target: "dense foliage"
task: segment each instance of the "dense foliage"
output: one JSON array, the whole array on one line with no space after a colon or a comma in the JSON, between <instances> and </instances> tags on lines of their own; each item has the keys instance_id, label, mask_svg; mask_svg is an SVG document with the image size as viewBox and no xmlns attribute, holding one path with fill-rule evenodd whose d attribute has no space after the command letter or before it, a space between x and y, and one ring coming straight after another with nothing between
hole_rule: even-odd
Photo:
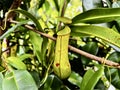
<instances>
[{"instance_id":1,"label":"dense foliage","mask_svg":"<svg viewBox=\"0 0 120 90\"><path fill-rule=\"evenodd\" d=\"M116 89L120 90L120 64L119 66L120 60L120 1L118 0L1 0L0 3L0 90L62 90L106 90L112 86ZM82 52L78 51L81 50L87 52L87 53ZM92 54L92 56L89 56L89 53ZM111 62L107 63L109 59ZM74 50L71 48L73 45ZM98 58L94 58L95 55Z\"/></svg>"}]
</instances>

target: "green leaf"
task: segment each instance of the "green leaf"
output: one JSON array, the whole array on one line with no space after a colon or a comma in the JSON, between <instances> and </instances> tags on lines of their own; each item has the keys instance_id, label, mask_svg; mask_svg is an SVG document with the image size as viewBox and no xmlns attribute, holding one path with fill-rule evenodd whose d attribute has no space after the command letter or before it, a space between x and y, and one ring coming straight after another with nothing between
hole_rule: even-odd
<instances>
[{"instance_id":1,"label":"green leaf","mask_svg":"<svg viewBox=\"0 0 120 90\"><path fill-rule=\"evenodd\" d=\"M34 52L36 55L40 63L42 62L42 54L41 50L42 48L43 38L38 34L32 31L29 32L30 38L30 40L33 46Z\"/></svg>"},{"instance_id":2,"label":"green leaf","mask_svg":"<svg viewBox=\"0 0 120 90\"><path fill-rule=\"evenodd\" d=\"M28 71L24 70L15 70L17 71L7 73L5 76L5 78L4 78L2 86L3 86L2 90L11 90L9 89L16 90L38 90L36 85L32 77Z\"/></svg>"},{"instance_id":3,"label":"green leaf","mask_svg":"<svg viewBox=\"0 0 120 90\"><path fill-rule=\"evenodd\" d=\"M120 89L120 70L116 68L107 68L106 66L105 70L105 74L108 80L110 80L111 77L111 84L115 87L119 89ZM106 58L114 62L120 63L120 52L112 52L114 53L110 54L108 58Z\"/></svg>"},{"instance_id":4,"label":"green leaf","mask_svg":"<svg viewBox=\"0 0 120 90\"><path fill-rule=\"evenodd\" d=\"M61 89L62 81L55 76L53 75L49 75L44 85L44 89L40 89L43 90L61 90L60 87Z\"/></svg>"},{"instance_id":5,"label":"green leaf","mask_svg":"<svg viewBox=\"0 0 120 90\"><path fill-rule=\"evenodd\" d=\"M34 70L35 71L30 71L30 75L31 74L33 78L36 83L36 84L39 88L40 84L40 76L38 72Z\"/></svg>"},{"instance_id":6,"label":"green leaf","mask_svg":"<svg viewBox=\"0 0 120 90\"><path fill-rule=\"evenodd\" d=\"M86 45L85 44L82 48L82 50L86 50L85 51L90 53L96 55L98 51L98 46L96 42L94 42L90 41L92 42L87 42Z\"/></svg>"},{"instance_id":7,"label":"green leaf","mask_svg":"<svg viewBox=\"0 0 120 90\"><path fill-rule=\"evenodd\" d=\"M2 84L4 77L3 79L3 75L0 71L0 90L2 90Z\"/></svg>"},{"instance_id":8,"label":"green leaf","mask_svg":"<svg viewBox=\"0 0 120 90\"><path fill-rule=\"evenodd\" d=\"M120 70L115 68L110 68L108 71L108 68L105 68L105 75L109 81L110 81L113 86L119 90L120 88Z\"/></svg>"},{"instance_id":9,"label":"green leaf","mask_svg":"<svg viewBox=\"0 0 120 90\"><path fill-rule=\"evenodd\" d=\"M72 22L72 20L66 17L57 17L57 20L62 22L66 24L71 24Z\"/></svg>"},{"instance_id":10,"label":"green leaf","mask_svg":"<svg viewBox=\"0 0 120 90\"><path fill-rule=\"evenodd\" d=\"M21 13L32 20L35 24L38 30L41 30L39 31L44 32L40 25L39 21L30 13L27 11L23 10L13 9L14 10L10 10L10 12L14 11L20 13Z\"/></svg>"},{"instance_id":11,"label":"green leaf","mask_svg":"<svg viewBox=\"0 0 120 90\"><path fill-rule=\"evenodd\" d=\"M41 50L41 54L42 58L41 56L43 63L43 65L47 66L46 65L46 54L48 42L48 38L44 37L43 36L43 41Z\"/></svg>"},{"instance_id":12,"label":"green leaf","mask_svg":"<svg viewBox=\"0 0 120 90\"><path fill-rule=\"evenodd\" d=\"M0 35L0 40L10 35L10 33L14 31L16 29L18 29L16 28L22 25L27 23L28 21L29 20L20 22L17 24L13 26L9 29L1 36Z\"/></svg>"},{"instance_id":13,"label":"green leaf","mask_svg":"<svg viewBox=\"0 0 120 90\"><path fill-rule=\"evenodd\" d=\"M98 81L94 88L94 90L108 90L108 88L106 84L105 84L107 79L105 78L103 79L101 81L101 79ZM105 81L105 79L106 79L106 80Z\"/></svg>"},{"instance_id":14,"label":"green leaf","mask_svg":"<svg viewBox=\"0 0 120 90\"><path fill-rule=\"evenodd\" d=\"M34 56L31 54L22 54L24 55L20 55L18 58L22 61L28 58L30 58Z\"/></svg>"},{"instance_id":15,"label":"green leaf","mask_svg":"<svg viewBox=\"0 0 120 90\"><path fill-rule=\"evenodd\" d=\"M94 74L95 72L91 69L87 70L87 71L84 76L81 83L80 88L82 90L86 90L83 88L85 88L87 84L90 79Z\"/></svg>"},{"instance_id":16,"label":"green leaf","mask_svg":"<svg viewBox=\"0 0 120 90\"><path fill-rule=\"evenodd\" d=\"M82 50L92 54L95 55L97 54L98 50L98 46L96 42L87 42L86 45L85 45L81 48ZM89 58L82 56L81 57L82 62L85 66L86 65L91 61Z\"/></svg>"},{"instance_id":17,"label":"green leaf","mask_svg":"<svg viewBox=\"0 0 120 90\"><path fill-rule=\"evenodd\" d=\"M0 68L0 72L4 71L5 68L1 65Z\"/></svg>"},{"instance_id":18,"label":"green leaf","mask_svg":"<svg viewBox=\"0 0 120 90\"><path fill-rule=\"evenodd\" d=\"M50 4L48 1L45 1L44 5L46 13L48 10L49 12Z\"/></svg>"},{"instance_id":19,"label":"green leaf","mask_svg":"<svg viewBox=\"0 0 120 90\"><path fill-rule=\"evenodd\" d=\"M9 89L15 90L19 90L17 85L16 84L15 78L14 77L13 72L11 72L7 74L3 80L2 86L2 90L11 90ZM7 86L7 87L6 88L6 86Z\"/></svg>"},{"instance_id":20,"label":"green leaf","mask_svg":"<svg viewBox=\"0 0 120 90\"><path fill-rule=\"evenodd\" d=\"M103 74L104 70L104 66L102 66L99 68L100 69L96 71L91 77L87 83L84 89L85 90L93 90L98 81L101 77Z\"/></svg>"},{"instance_id":21,"label":"green leaf","mask_svg":"<svg viewBox=\"0 0 120 90\"><path fill-rule=\"evenodd\" d=\"M110 60L114 62L120 63L120 52L114 52L110 54L108 58Z\"/></svg>"},{"instance_id":22,"label":"green leaf","mask_svg":"<svg viewBox=\"0 0 120 90\"><path fill-rule=\"evenodd\" d=\"M98 8L100 9L95 9L89 10L78 15L73 18L72 21L73 24L82 23L87 23L94 24L108 22L115 20L120 17L120 8Z\"/></svg>"},{"instance_id":23,"label":"green leaf","mask_svg":"<svg viewBox=\"0 0 120 90\"><path fill-rule=\"evenodd\" d=\"M71 74L69 78L68 77L68 81L77 86L80 87L82 79L82 77L78 74L74 72L71 72Z\"/></svg>"},{"instance_id":24,"label":"green leaf","mask_svg":"<svg viewBox=\"0 0 120 90\"><path fill-rule=\"evenodd\" d=\"M7 59L7 63L14 67L18 69L26 69L26 65L18 58L20 57L8 57Z\"/></svg>"},{"instance_id":25,"label":"green leaf","mask_svg":"<svg viewBox=\"0 0 120 90\"><path fill-rule=\"evenodd\" d=\"M34 80L28 71L24 70L18 70L14 71L15 78L17 83L19 87L19 90L38 90Z\"/></svg>"},{"instance_id":26,"label":"green leaf","mask_svg":"<svg viewBox=\"0 0 120 90\"><path fill-rule=\"evenodd\" d=\"M85 34L89 36L95 36L99 38L108 42L109 43L116 45L118 47L120 47L120 35L116 32L113 30L112 29L103 27L90 25L86 25L82 26L75 26L71 27L71 31L72 31L71 35L74 36L81 36L81 34Z\"/></svg>"},{"instance_id":27,"label":"green leaf","mask_svg":"<svg viewBox=\"0 0 120 90\"><path fill-rule=\"evenodd\" d=\"M58 11L59 11L59 7L58 0L54 0L55 6L57 10Z\"/></svg>"}]
</instances>

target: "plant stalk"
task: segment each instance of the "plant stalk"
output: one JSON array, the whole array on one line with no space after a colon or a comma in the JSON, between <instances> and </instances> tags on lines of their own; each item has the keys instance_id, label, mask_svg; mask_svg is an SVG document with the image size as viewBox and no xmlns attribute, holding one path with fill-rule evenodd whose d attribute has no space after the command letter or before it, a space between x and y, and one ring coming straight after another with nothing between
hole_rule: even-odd
<instances>
[{"instance_id":1,"label":"plant stalk","mask_svg":"<svg viewBox=\"0 0 120 90\"><path fill-rule=\"evenodd\" d=\"M120 69L120 64L112 61L111 60L107 60L97 56L91 54L76 48L70 45L68 46L69 50L70 50L84 56L96 61L97 61L110 66L110 67L114 67ZM31 26L27 25L23 25L30 30L31 30L41 35L50 39L54 41L56 41L56 38L49 35L45 33L41 32L38 30L37 30ZM12 20L9 21L12 23L19 23L19 22Z\"/></svg>"}]
</instances>

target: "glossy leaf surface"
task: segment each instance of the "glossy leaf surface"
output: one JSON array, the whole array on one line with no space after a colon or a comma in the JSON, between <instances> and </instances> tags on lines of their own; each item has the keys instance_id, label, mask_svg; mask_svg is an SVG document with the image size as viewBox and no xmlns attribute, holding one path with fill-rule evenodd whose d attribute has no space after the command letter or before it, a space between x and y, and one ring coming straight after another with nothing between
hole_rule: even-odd
<instances>
[{"instance_id":1,"label":"glossy leaf surface","mask_svg":"<svg viewBox=\"0 0 120 90\"><path fill-rule=\"evenodd\" d=\"M104 71L104 67L102 65L92 76L89 80L88 83L87 83L85 88L83 89L86 90L93 90L98 81L101 77L102 76Z\"/></svg>"},{"instance_id":2,"label":"glossy leaf surface","mask_svg":"<svg viewBox=\"0 0 120 90\"><path fill-rule=\"evenodd\" d=\"M93 70L89 69L84 76L82 81L81 84L81 90L93 90L98 81L103 74L104 70L104 68L102 65L98 70L94 72Z\"/></svg>"},{"instance_id":3,"label":"glossy leaf surface","mask_svg":"<svg viewBox=\"0 0 120 90\"><path fill-rule=\"evenodd\" d=\"M81 34L85 34L89 36L95 36L99 38L108 42L109 43L116 45L118 47L120 47L120 34L109 28L102 27L98 26L89 25L85 25L83 26L75 26L71 27L71 31L72 31L71 35L74 36L81 36Z\"/></svg>"},{"instance_id":4,"label":"glossy leaf surface","mask_svg":"<svg viewBox=\"0 0 120 90\"><path fill-rule=\"evenodd\" d=\"M82 78L78 73L72 72L69 78L68 77L68 81L77 86L80 87L82 80Z\"/></svg>"},{"instance_id":5,"label":"glossy leaf surface","mask_svg":"<svg viewBox=\"0 0 120 90\"><path fill-rule=\"evenodd\" d=\"M37 90L37 87L33 79L29 73L28 71L24 70L17 70L13 72L8 72L5 76L4 81L3 79L2 90L11 90L9 89L16 90Z\"/></svg>"},{"instance_id":6,"label":"glossy leaf surface","mask_svg":"<svg viewBox=\"0 0 120 90\"><path fill-rule=\"evenodd\" d=\"M83 46L82 49L83 50L94 55L96 55L98 51L98 46L96 42L87 42L86 45ZM91 60L90 59L83 56L81 56L82 63L85 65L87 65Z\"/></svg>"},{"instance_id":7,"label":"glossy leaf surface","mask_svg":"<svg viewBox=\"0 0 120 90\"><path fill-rule=\"evenodd\" d=\"M92 24L103 23L112 21L118 18L120 18L120 11L119 13L120 9L120 8L102 8L98 9L95 9L89 10L80 14L76 16L72 19L73 24L82 23L88 23Z\"/></svg>"}]
</instances>

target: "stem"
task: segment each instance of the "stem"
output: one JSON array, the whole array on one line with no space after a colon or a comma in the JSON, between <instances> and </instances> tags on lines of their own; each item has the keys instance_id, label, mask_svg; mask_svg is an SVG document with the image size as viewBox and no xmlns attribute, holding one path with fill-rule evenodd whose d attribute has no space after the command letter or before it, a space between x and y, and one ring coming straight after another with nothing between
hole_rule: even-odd
<instances>
[{"instance_id":1,"label":"stem","mask_svg":"<svg viewBox=\"0 0 120 90\"><path fill-rule=\"evenodd\" d=\"M115 67L120 69L120 64L118 63L112 62L114 61L107 60L97 56L91 54L76 48L70 45L67 47L72 51L82 55L96 61L98 61L102 63L106 63L104 64Z\"/></svg>"},{"instance_id":2,"label":"stem","mask_svg":"<svg viewBox=\"0 0 120 90\"><path fill-rule=\"evenodd\" d=\"M67 0L61 0L60 3L60 8L59 15L60 17L64 17L65 12L67 5ZM56 28L56 32L60 30L61 30L61 23L62 25L61 21L59 22L58 23Z\"/></svg>"},{"instance_id":3,"label":"stem","mask_svg":"<svg viewBox=\"0 0 120 90\"><path fill-rule=\"evenodd\" d=\"M102 58L91 54L76 48L70 45L68 46L69 50L70 50L84 56L96 61L103 63L110 66L115 67L120 69L120 64L112 61L108 60ZM54 41L56 41L56 38L53 37L45 33L41 32L38 30L37 30L34 28L28 25L25 25L25 27L41 35L50 39ZM11 20L10 22L13 23L19 23L19 22Z\"/></svg>"},{"instance_id":4,"label":"stem","mask_svg":"<svg viewBox=\"0 0 120 90\"><path fill-rule=\"evenodd\" d=\"M0 39L0 61L1 63L1 59L2 51L2 44Z\"/></svg>"},{"instance_id":5,"label":"stem","mask_svg":"<svg viewBox=\"0 0 120 90\"><path fill-rule=\"evenodd\" d=\"M60 3L60 7L59 16L63 17L66 9L67 1L68 0L61 0Z\"/></svg>"}]
</instances>

